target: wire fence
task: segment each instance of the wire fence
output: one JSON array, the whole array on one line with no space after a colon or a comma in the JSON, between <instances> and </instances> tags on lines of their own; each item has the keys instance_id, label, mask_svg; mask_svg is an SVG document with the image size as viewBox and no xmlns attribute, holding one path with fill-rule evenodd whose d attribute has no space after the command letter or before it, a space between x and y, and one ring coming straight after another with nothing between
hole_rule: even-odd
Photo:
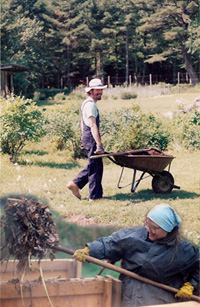
<instances>
[{"instance_id":1,"label":"wire fence","mask_svg":"<svg viewBox=\"0 0 200 307\"><path fill-rule=\"evenodd\" d=\"M125 77L121 77L109 76L103 78L104 83L108 84L108 86L116 86L118 85L131 86L135 84L139 85L153 85L161 83L174 85L183 84L188 84L192 85L192 81L190 78L188 73L178 72L178 73L171 75L162 75L150 74L141 76L129 75L127 81ZM200 80L200 73L197 73L197 79Z\"/></svg>"},{"instance_id":2,"label":"wire fence","mask_svg":"<svg viewBox=\"0 0 200 307\"><path fill-rule=\"evenodd\" d=\"M190 78L188 73L184 72L177 72L177 73L166 75L168 74L157 75L159 74L151 74L139 76L133 75L129 75L127 79L125 76L106 76L101 78L101 79L103 83L108 85L108 88L111 88L119 86L127 87L138 86L150 86L150 87L154 85L165 85L169 90L170 86L173 86L186 85L193 86L192 81ZM88 76L84 79L70 78L70 80L72 88L75 88L82 85L87 86L92 78ZM62 84L61 88L67 88L67 80L64 78L61 83ZM197 76L197 83L200 83L200 72L196 74Z\"/></svg>"}]
</instances>

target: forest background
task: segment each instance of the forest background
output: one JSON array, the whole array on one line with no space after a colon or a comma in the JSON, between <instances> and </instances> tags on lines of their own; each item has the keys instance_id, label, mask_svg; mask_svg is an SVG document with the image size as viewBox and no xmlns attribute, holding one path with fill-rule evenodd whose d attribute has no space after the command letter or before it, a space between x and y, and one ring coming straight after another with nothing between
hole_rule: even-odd
<instances>
[{"instance_id":1,"label":"forest background","mask_svg":"<svg viewBox=\"0 0 200 307\"><path fill-rule=\"evenodd\" d=\"M156 0L98 0L73 0L69 1L57 0L1 0L1 64L13 63L26 66L28 71L14 75L15 93L24 95L33 99L34 91L41 89L65 89L65 93L80 84L85 84L87 79L96 76L103 78L106 84L110 76L110 82L113 86L117 85L128 84L131 76L134 83L144 84L149 82L149 73L153 76L152 83L163 82L177 84L178 71L182 82L195 85L199 82L200 72L200 43L199 39L200 33L200 9L198 0L191 1L187 0L178 1L170 0L166 1Z\"/></svg>"}]
</instances>

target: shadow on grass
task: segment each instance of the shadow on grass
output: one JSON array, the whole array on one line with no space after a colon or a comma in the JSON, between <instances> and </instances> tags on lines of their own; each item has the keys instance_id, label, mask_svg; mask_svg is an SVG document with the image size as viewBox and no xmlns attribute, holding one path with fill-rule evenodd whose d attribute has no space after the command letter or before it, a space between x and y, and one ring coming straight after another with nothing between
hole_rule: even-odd
<instances>
[{"instance_id":1,"label":"shadow on grass","mask_svg":"<svg viewBox=\"0 0 200 307\"><path fill-rule=\"evenodd\" d=\"M36 104L38 106L50 106L55 104L55 102L53 101L48 101L44 100L44 102L42 99L41 101L37 101Z\"/></svg>"},{"instance_id":2,"label":"shadow on grass","mask_svg":"<svg viewBox=\"0 0 200 307\"><path fill-rule=\"evenodd\" d=\"M200 194L183 190L174 190L170 193L166 194L157 194L152 191L154 190L146 189L145 190L141 190L137 192L133 193L126 194L122 193L117 194L110 198L113 198L117 200L121 200L138 201L144 201L157 199L161 199L165 200L170 199L194 199L198 197L200 197Z\"/></svg>"},{"instance_id":3,"label":"shadow on grass","mask_svg":"<svg viewBox=\"0 0 200 307\"><path fill-rule=\"evenodd\" d=\"M31 150L32 151L25 150L27 151L23 151L23 155L35 155L42 156L50 154L46 151L42 151L36 150L37 151Z\"/></svg>"},{"instance_id":4,"label":"shadow on grass","mask_svg":"<svg viewBox=\"0 0 200 307\"><path fill-rule=\"evenodd\" d=\"M71 169L78 166L78 163L74 162L68 163L63 163L47 162L37 162L33 164L36 165L37 165L41 167L47 167L51 168L64 169Z\"/></svg>"},{"instance_id":5,"label":"shadow on grass","mask_svg":"<svg viewBox=\"0 0 200 307\"><path fill-rule=\"evenodd\" d=\"M40 107L45 106L43 107L47 106L62 105L65 103L63 102L56 102L53 100L51 101L38 101L37 100L36 105Z\"/></svg>"},{"instance_id":6,"label":"shadow on grass","mask_svg":"<svg viewBox=\"0 0 200 307\"><path fill-rule=\"evenodd\" d=\"M43 167L48 167L54 169L71 169L78 166L80 165L76 162L64 163L47 162L39 162L41 161L35 162L28 162L25 160L21 160L17 163L20 165L26 165L31 166L31 165Z\"/></svg>"}]
</instances>

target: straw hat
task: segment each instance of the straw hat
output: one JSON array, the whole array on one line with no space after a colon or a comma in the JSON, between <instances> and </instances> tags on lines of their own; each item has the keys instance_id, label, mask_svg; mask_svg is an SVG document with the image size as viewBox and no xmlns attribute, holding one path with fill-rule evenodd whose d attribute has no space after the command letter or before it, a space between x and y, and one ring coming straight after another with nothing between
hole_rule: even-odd
<instances>
[{"instance_id":1,"label":"straw hat","mask_svg":"<svg viewBox=\"0 0 200 307\"><path fill-rule=\"evenodd\" d=\"M89 83L89 87L86 87L85 90L87 93L91 90L94 89L103 89L107 88L107 85L103 85L100 79L96 78L94 79L92 79Z\"/></svg>"}]
</instances>

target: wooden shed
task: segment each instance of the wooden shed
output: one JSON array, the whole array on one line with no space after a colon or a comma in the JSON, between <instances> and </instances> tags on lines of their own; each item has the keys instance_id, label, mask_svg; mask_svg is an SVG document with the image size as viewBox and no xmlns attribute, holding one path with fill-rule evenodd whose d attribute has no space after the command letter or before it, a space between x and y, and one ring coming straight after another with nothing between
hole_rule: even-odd
<instances>
[{"instance_id":1,"label":"wooden shed","mask_svg":"<svg viewBox=\"0 0 200 307\"><path fill-rule=\"evenodd\" d=\"M14 93L13 81L13 77L14 73L22 72L28 70L27 67L15 64L1 64L0 67L1 73L0 92L0 96L6 97L4 96L9 95L12 93Z\"/></svg>"}]
</instances>

